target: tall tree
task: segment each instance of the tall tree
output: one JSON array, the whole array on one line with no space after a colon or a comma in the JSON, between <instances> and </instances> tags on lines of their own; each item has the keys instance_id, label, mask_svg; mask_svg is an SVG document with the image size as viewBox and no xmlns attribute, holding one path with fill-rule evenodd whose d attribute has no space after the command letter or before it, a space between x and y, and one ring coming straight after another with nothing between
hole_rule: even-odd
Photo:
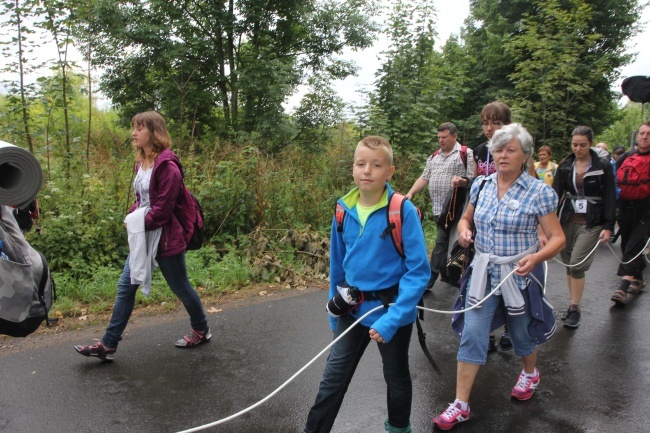
<instances>
[{"instance_id":1,"label":"tall tree","mask_svg":"<svg viewBox=\"0 0 650 433\"><path fill-rule=\"evenodd\" d=\"M69 109L69 99L67 94L69 89L68 77L70 68L74 67L74 62L70 61L68 57L72 46L72 42L71 35L73 27L76 23L76 12L79 7L84 5L78 4L79 0L47 0L40 2L41 6L38 12L43 19L39 24L42 28L50 34L54 41L57 49L57 57L55 61L55 69L60 73L61 85L61 101L64 115L65 139L65 153L64 155L67 177L70 178L71 163L73 156L72 142Z\"/></svg>"},{"instance_id":2,"label":"tall tree","mask_svg":"<svg viewBox=\"0 0 650 433\"><path fill-rule=\"evenodd\" d=\"M30 106L36 96L34 83L27 82L27 76L36 70L39 65L32 65L28 56L36 46L34 42L30 37L34 32L29 25L25 24L26 20L33 19L34 1L23 1L15 0L11 2L3 2L0 15L7 17L5 30L12 33L9 40L4 42L3 55L10 59L3 71L14 75L17 79L5 80L3 83L8 90L8 102L20 110L20 117L25 140L31 153L35 153L32 135L30 131Z\"/></svg>"},{"instance_id":3,"label":"tall tree","mask_svg":"<svg viewBox=\"0 0 650 433\"><path fill-rule=\"evenodd\" d=\"M371 114L370 119L371 132L386 134L394 146L418 150L432 149L434 141L432 131L436 131L436 123L439 116L438 106L435 101L438 95L435 89L437 81L435 70L435 60L441 57L434 49L436 12L432 0L421 0L414 2L394 0L385 32L390 42L389 48L384 54L386 59L377 72L376 88L370 95Z\"/></svg>"},{"instance_id":4,"label":"tall tree","mask_svg":"<svg viewBox=\"0 0 650 433\"><path fill-rule=\"evenodd\" d=\"M499 98L513 105L517 120L526 120L538 136L552 144L562 140L576 124L588 124L598 131L611 122L616 111L613 103L614 95L611 88L619 73L620 67L631 61L631 56L624 53L626 42L639 28L640 6L636 0L472 0L464 37L473 71L470 86L475 99L465 105L466 118L478 112L483 104ZM563 104L557 104L559 93L563 94ZM552 94L556 103L548 105ZM563 120L569 115L571 122ZM546 96L542 103L541 92Z\"/></svg>"},{"instance_id":5,"label":"tall tree","mask_svg":"<svg viewBox=\"0 0 650 433\"><path fill-rule=\"evenodd\" d=\"M318 76L309 79L310 89L302 99L299 105L294 111L293 116L298 126L298 131L296 135L292 140L302 144L305 147L312 150L317 150L322 148L321 144L328 141L326 139L330 132L331 128L340 123L343 119L343 112L345 105L341 97L337 95L327 78Z\"/></svg>"},{"instance_id":6,"label":"tall tree","mask_svg":"<svg viewBox=\"0 0 650 433\"><path fill-rule=\"evenodd\" d=\"M195 119L197 135L206 129L229 135L255 132L268 137L279 123L286 122L282 104L310 75L327 72L333 78L343 78L353 73L355 69L336 58L347 47L360 49L370 46L374 34L370 20L374 13L376 0L331 1L311 0L283 0L275 1L243 0L182 0L171 2L163 0L132 1L98 0L92 25L100 43L95 46L95 62L105 69L100 86L127 118L137 111L154 108L164 112L170 120L180 123L182 117ZM181 105L192 114L181 113Z\"/></svg>"}]
</instances>

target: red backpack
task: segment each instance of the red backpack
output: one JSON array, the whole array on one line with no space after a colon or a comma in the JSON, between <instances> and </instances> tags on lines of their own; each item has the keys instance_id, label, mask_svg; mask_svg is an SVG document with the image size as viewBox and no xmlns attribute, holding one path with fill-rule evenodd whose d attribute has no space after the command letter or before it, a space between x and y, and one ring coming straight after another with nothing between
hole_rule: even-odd
<instances>
[{"instance_id":1,"label":"red backpack","mask_svg":"<svg viewBox=\"0 0 650 433\"><path fill-rule=\"evenodd\" d=\"M650 154L641 155L636 153L627 157L616 173L618 185L620 189L620 198L627 200L640 200L650 197Z\"/></svg>"},{"instance_id":2,"label":"red backpack","mask_svg":"<svg viewBox=\"0 0 650 433\"><path fill-rule=\"evenodd\" d=\"M402 239L402 215L404 203L408 200L405 196L395 191L390 197L388 206L386 208L388 226L381 235L382 239L390 234L395 248L399 255L405 259L404 249ZM337 232L343 232L343 223L346 211L343 206L336 202L335 216L337 223ZM421 223L423 219L423 214L419 208L415 206Z\"/></svg>"}]
</instances>

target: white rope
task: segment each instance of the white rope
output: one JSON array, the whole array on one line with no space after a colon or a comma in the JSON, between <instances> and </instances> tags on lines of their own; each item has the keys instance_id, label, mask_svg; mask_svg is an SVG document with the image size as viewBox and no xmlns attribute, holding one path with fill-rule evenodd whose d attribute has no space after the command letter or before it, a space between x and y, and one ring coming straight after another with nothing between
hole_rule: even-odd
<instances>
[{"instance_id":1,"label":"white rope","mask_svg":"<svg viewBox=\"0 0 650 433\"><path fill-rule=\"evenodd\" d=\"M569 268L578 266L584 263L595 251L598 247L602 241L598 241L594 247L588 255L580 262L572 265L566 264L559 260L555 257L553 257L553 260L563 265L564 266Z\"/></svg>"},{"instance_id":2,"label":"white rope","mask_svg":"<svg viewBox=\"0 0 650 433\"><path fill-rule=\"evenodd\" d=\"M465 309L448 311L446 310L439 310L418 306L417 308L421 310L435 313L444 314L450 314L463 313L472 310L482 305L485 301L496 293L496 292L504 283L516 270L518 268L515 268L492 290L482 299L474 305L470 307Z\"/></svg>"},{"instance_id":3,"label":"white rope","mask_svg":"<svg viewBox=\"0 0 650 433\"><path fill-rule=\"evenodd\" d=\"M385 307L381 305L369 311L358 319L338 337L329 344L311 360L300 369L286 381L263 399L244 409L234 414L227 417L201 426L177 432L178 433L188 433L197 432L221 424L225 423L250 411L264 403L274 396L302 373L352 329L355 326L368 316L376 311ZM481 301L469 308L455 311L448 311L436 310L418 306L416 307L421 310L447 314L462 313L477 308L491 296L495 294L496 292L507 279L516 271L516 267L502 280L500 284L481 300ZM539 283L539 282L532 274L528 274L531 276Z\"/></svg>"},{"instance_id":4,"label":"white rope","mask_svg":"<svg viewBox=\"0 0 650 433\"><path fill-rule=\"evenodd\" d=\"M306 364L286 381L263 399L243 410L225 418L201 426L177 432L178 433L188 433L200 431L229 421L242 415L248 412L264 403L274 396L291 382L312 364L321 356L359 323L369 315L380 309L385 307L381 305L369 311L357 320L346 330L338 337L329 344L310 361Z\"/></svg>"},{"instance_id":5,"label":"white rope","mask_svg":"<svg viewBox=\"0 0 650 433\"><path fill-rule=\"evenodd\" d=\"M623 262L621 257L619 260L618 256L609 243L607 243L608 248L610 249L613 254L621 264L628 264L637 259L640 255L644 254L644 253L650 244L650 238L649 238L645 245L635 257L630 260L626 262ZM646 261L648 261L648 255L646 252L645 257Z\"/></svg>"},{"instance_id":6,"label":"white rope","mask_svg":"<svg viewBox=\"0 0 650 433\"><path fill-rule=\"evenodd\" d=\"M345 331L328 345L312 359L287 380L267 396L247 408L225 418L197 427L177 432L178 433L188 433L197 432L218 425L225 423L242 415L250 411L264 403L274 396L283 389L310 366L351 330L355 326L368 316L385 307L382 304L366 313L358 319ZM511 277L517 268L515 268L492 290L480 301L474 305L468 308L454 311L440 310L417 306L418 309L435 313L444 314L450 314L463 313L479 307L501 287L507 279ZM608 241L606 244L621 264L628 264L643 254L650 244L649 238L645 246L634 258L627 262L622 262L618 257ZM596 250L601 242L599 241L585 258L579 263L572 265L565 264L555 258L552 259L566 267L573 267L578 266L588 259ZM547 287L539 281L532 273L527 274L535 280L545 293ZM547 262L544 262L544 279L545 283L547 279L548 267ZM649 262L648 254L645 254L645 260Z\"/></svg>"}]
</instances>

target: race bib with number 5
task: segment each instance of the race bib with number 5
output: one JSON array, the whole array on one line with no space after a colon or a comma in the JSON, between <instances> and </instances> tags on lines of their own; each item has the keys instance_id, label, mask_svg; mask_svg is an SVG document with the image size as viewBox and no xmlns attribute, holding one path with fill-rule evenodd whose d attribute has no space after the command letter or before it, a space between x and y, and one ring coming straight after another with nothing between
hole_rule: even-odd
<instances>
[{"instance_id":1,"label":"race bib with number 5","mask_svg":"<svg viewBox=\"0 0 650 433\"><path fill-rule=\"evenodd\" d=\"M578 200L573 200L573 204L575 213L583 214L586 213L587 207L587 200L585 199L576 199Z\"/></svg>"}]
</instances>

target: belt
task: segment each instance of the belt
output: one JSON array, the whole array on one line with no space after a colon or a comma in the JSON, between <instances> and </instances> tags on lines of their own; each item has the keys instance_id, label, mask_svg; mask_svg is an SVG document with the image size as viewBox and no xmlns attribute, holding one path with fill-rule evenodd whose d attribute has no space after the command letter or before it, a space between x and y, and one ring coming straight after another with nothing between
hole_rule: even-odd
<instances>
[{"instance_id":1,"label":"belt","mask_svg":"<svg viewBox=\"0 0 650 433\"><path fill-rule=\"evenodd\" d=\"M565 195L567 199L576 200L580 199L584 199L588 201L590 203L594 204L598 202L602 201L602 197L594 196L576 195L566 192Z\"/></svg>"},{"instance_id":2,"label":"belt","mask_svg":"<svg viewBox=\"0 0 650 433\"><path fill-rule=\"evenodd\" d=\"M398 292L399 284L398 284L391 287L384 289L373 291L363 291L356 287L350 286L354 289L362 293L364 300L380 300L385 308L389 305Z\"/></svg>"}]
</instances>

